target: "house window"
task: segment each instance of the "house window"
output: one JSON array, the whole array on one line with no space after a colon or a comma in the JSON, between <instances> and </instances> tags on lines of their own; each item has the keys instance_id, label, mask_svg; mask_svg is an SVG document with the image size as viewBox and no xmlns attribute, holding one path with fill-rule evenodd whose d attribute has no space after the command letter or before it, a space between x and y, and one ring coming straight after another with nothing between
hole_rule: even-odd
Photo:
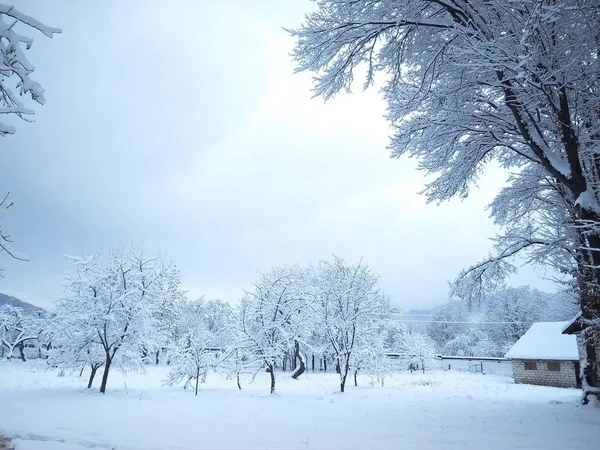
<instances>
[{"instance_id":1,"label":"house window","mask_svg":"<svg viewBox=\"0 0 600 450\"><path fill-rule=\"evenodd\" d=\"M524 366L526 371L527 370L537 370L537 366L536 362L530 361L525 361Z\"/></svg>"},{"instance_id":2,"label":"house window","mask_svg":"<svg viewBox=\"0 0 600 450\"><path fill-rule=\"evenodd\" d=\"M557 371L557 372L561 370L560 363L561 362L549 362L548 361L547 366L548 371Z\"/></svg>"}]
</instances>

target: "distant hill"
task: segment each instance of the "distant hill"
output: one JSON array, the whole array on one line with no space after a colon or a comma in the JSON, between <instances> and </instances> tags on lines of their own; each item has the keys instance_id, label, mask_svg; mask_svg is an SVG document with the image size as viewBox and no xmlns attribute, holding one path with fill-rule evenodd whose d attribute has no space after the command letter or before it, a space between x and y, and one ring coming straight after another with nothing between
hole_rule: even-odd
<instances>
[{"instance_id":1,"label":"distant hill","mask_svg":"<svg viewBox=\"0 0 600 450\"><path fill-rule=\"evenodd\" d=\"M38 307L34 305L21 300L14 297L6 294L0 293L0 306L7 304L22 308L23 310L32 312L43 311L43 308Z\"/></svg>"}]
</instances>

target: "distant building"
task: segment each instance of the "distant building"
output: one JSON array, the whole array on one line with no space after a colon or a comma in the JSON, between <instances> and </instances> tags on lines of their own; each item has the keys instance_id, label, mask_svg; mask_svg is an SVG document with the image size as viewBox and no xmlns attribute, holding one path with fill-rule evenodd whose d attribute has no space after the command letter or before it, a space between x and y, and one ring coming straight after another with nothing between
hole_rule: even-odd
<instances>
[{"instance_id":1,"label":"distant building","mask_svg":"<svg viewBox=\"0 0 600 450\"><path fill-rule=\"evenodd\" d=\"M561 387L581 387L581 382L579 371L580 365L576 337L561 333L570 322L539 322L533 324L530 328L511 348L504 356L512 361L514 383Z\"/></svg>"}]
</instances>

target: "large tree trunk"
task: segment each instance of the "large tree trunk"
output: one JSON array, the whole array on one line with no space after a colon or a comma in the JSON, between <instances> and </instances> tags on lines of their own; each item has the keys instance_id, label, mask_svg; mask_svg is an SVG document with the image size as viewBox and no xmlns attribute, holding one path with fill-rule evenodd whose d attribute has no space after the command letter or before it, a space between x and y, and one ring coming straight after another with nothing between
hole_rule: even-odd
<instances>
[{"instance_id":1,"label":"large tree trunk","mask_svg":"<svg viewBox=\"0 0 600 450\"><path fill-rule=\"evenodd\" d=\"M100 390L101 393L104 394L106 390L106 386L110 368L112 361L112 359L109 353L106 353L106 359L105 363L104 368Z\"/></svg>"},{"instance_id":2,"label":"large tree trunk","mask_svg":"<svg viewBox=\"0 0 600 450\"><path fill-rule=\"evenodd\" d=\"M600 252L592 250L586 251L580 251L579 277L578 282L580 301L583 323L583 336L585 348L585 360L581 367L582 389L582 403L587 405L589 395L597 395L600 399L600 377L596 349L600 343L600 269ZM600 249L600 236L593 234L581 236L582 241L591 249ZM581 214L582 220L600 220L597 215L584 210Z\"/></svg>"},{"instance_id":3,"label":"large tree trunk","mask_svg":"<svg viewBox=\"0 0 600 450\"><path fill-rule=\"evenodd\" d=\"M294 360L296 360L296 358L300 360L300 364L298 368L294 373L292 376L293 379L296 379L302 375L306 370L305 358L304 354L302 354L300 350L300 344L296 340L295 345L295 351Z\"/></svg>"},{"instance_id":4,"label":"large tree trunk","mask_svg":"<svg viewBox=\"0 0 600 450\"><path fill-rule=\"evenodd\" d=\"M358 369L354 371L354 378L355 388L357 385L357 377Z\"/></svg>"},{"instance_id":5,"label":"large tree trunk","mask_svg":"<svg viewBox=\"0 0 600 450\"><path fill-rule=\"evenodd\" d=\"M93 381L96 373L99 366L95 364L91 364L91 371L87 387L89 389L92 387Z\"/></svg>"}]
</instances>

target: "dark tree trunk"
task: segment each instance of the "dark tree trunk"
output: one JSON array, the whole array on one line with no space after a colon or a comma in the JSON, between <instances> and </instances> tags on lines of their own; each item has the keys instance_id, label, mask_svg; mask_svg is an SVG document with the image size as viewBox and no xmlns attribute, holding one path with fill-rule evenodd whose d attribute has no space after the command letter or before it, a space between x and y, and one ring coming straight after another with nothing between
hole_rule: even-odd
<instances>
[{"instance_id":1,"label":"dark tree trunk","mask_svg":"<svg viewBox=\"0 0 600 450\"><path fill-rule=\"evenodd\" d=\"M20 355L20 359L24 362L26 362L26 360L24 352L24 344L22 341L18 346Z\"/></svg>"},{"instance_id":2,"label":"dark tree trunk","mask_svg":"<svg viewBox=\"0 0 600 450\"><path fill-rule=\"evenodd\" d=\"M240 382L240 374L241 373L237 372L237 385L239 390L243 390L242 389Z\"/></svg>"},{"instance_id":3,"label":"dark tree trunk","mask_svg":"<svg viewBox=\"0 0 600 450\"><path fill-rule=\"evenodd\" d=\"M159 364L159 360L160 350L157 350L155 356L155 364L157 365Z\"/></svg>"},{"instance_id":4,"label":"dark tree trunk","mask_svg":"<svg viewBox=\"0 0 600 450\"><path fill-rule=\"evenodd\" d=\"M272 395L275 391L275 372L273 364L267 367L267 372L269 372L270 376L270 382L271 380L270 388L270 392Z\"/></svg>"},{"instance_id":5,"label":"dark tree trunk","mask_svg":"<svg viewBox=\"0 0 600 450\"><path fill-rule=\"evenodd\" d=\"M580 271L583 272L580 276L579 282L580 294L580 302L583 322L583 328L582 333L584 341L586 357L581 372L583 392L582 393L582 403L587 405L589 395L597 395L600 399L600 394L597 388L600 387L598 360L597 359L596 348L600 343L600 330L598 325L594 326L589 326L586 321L592 322L600 320L600 275L598 269L582 268L580 264ZM600 265L598 252L590 252L591 253L585 261L590 261L587 265ZM600 248L600 238L597 236L589 236L589 246L596 248Z\"/></svg>"},{"instance_id":6,"label":"dark tree trunk","mask_svg":"<svg viewBox=\"0 0 600 450\"><path fill-rule=\"evenodd\" d=\"M345 360L343 370L344 371L340 371L341 382L340 384L342 394L344 391L347 378L347 376L349 369L349 363L350 355L345 355ZM339 359L338 361L338 367L339 365Z\"/></svg>"},{"instance_id":7,"label":"dark tree trunk","mask_svg":"<svg viewBox=\"0 0 600 450\"><path fill-rule=\"evenodd\" d=\"M305 357L300 351L300 344L296 340L295 345L295 350L294 360L295 362L297 358L298 359L300 360L300 365L297 370L296 370L292 376L293 379L296 379L302 375L305 371L306 370Z\"/></svg>"},{"instance_id":8,"label":"dark tree trunk","mask_svg":"<svg viewBox=\"0 0 600 450\"><path fill-rule=\"evenodd\" d=\"M92 387L93 381L96 373L99 366L94 364L92 364L91 367L91 371L87 387L89 389Z\"/></svg>"},{"instance_id":9,"label":"dark tree trunk","mask_svg":"<svg viewBox=\"0 0 600 450\"><path fill-rule=\"evenodd\" d=\"M106 353L106 358L104 368L100 390L101 393L104 394L106 390L107 381L111 364L112 363L112 359L109 353Z\"/></svg>"},{"instance_id":10,"label":"dark tree trunk","mask_svg":"<svg viewBox=\"0 0 600 450\"><path fill-rule=\"evenodd\" d=\"M357 385L357 376L358 370L355 370L354 373L354 378L355 388Z\"/></svg>"},{"instance_id":11,"label":"dark tree trunk","mask_svg":"<svg viewBox=\"0 0 600 450\"><path fill-rule=\"evenodd\" d=\"M85 368L85 364L84 367L83 365L80 371L79 377L81 377Z\"/></svg>"},{"instance_id":12,"label":"dark tree trunk","mask_svg":"<svg viewBox=\"0 0 600 450\"><path fill-rule=\"evenodd\" d=\"M341 374L341 369L339 359L338 360L337 358L336 363L335 369L337 374Z\"/></svg>"},{"instance_id":13,"label":"dark tree trunk","mask_svg":"<svg viewBox=\"0 0 600 450\"><path fill-rule=\"evenodd\" d=\"M324 371L327 372L327 360L326 356L323 356L323 363Z\"/></svg>"},{"instance_id":14,"label":"dark tree trunk","mask_svg":"<svg viewBox=\"0 0 600 450\"><path fill-rule=\"evenodd\" d=\"M315 356L313 352L312 357L312 370L314 373L315 369Z\"/></svg>"},{"instance_id":15,"label":"dark tree trunk","mask_svg":"<svg viewBox=\"0 0 600 450\"><path fill-rule=\"evenodd\" d=\"M287 364L287 352L285 352L283 357L282 364L282 369L285 373L286 370Z\"/></svg>"},{"instance_id":16,"label":"dark tree trunk","mask_svg":"<svg viewBox=\"0 0 600 450\"><path fill-rule=\"evenodd\" d=\"M198 387L200 375L199 369L197 369L195 384L195 396L197 396L198 391Z\"/></svg>"}]
</instances>

